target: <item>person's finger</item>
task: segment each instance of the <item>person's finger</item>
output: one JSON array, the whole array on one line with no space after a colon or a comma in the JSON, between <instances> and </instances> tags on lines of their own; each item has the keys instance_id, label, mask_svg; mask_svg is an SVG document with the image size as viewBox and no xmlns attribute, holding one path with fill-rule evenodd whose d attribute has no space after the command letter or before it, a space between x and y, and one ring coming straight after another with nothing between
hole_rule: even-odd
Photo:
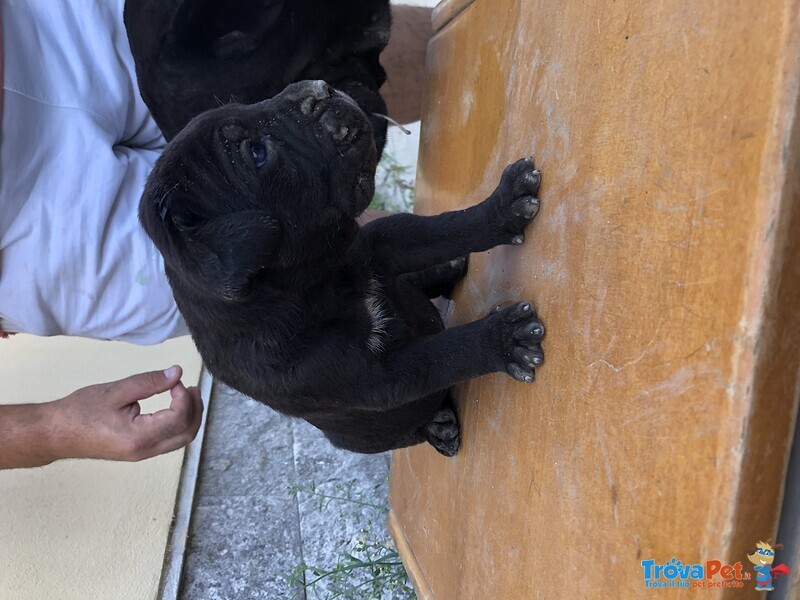
<instances>
[{"instance_id":1,"label":"person's finger","mask_svg":"<svg viewBox=\"0 0 800 600\"><path fill-rule=\"evenodd\" d=\"M172 400L170 407L151 414L140 414L133 421L136 434L139 439L141 448L150 448L162 442L177 438L184 440L184 444L194 438L201 422L203 407L198 388L187 389L179 382L171 391Z\"/></svg>"},{"instance_id":2,"label":"person's finger","mask_svg":"<svg viewBox=\"0 0 800 600\"><path fill-rule=\"evenodd\" d=\"M107 385L111 386L114 393L109 395L114 399L117 406L124 406L166 391L171 389L179 382L182 375L181 366L175 365L163 371L154 371L137 374Z\"/></svg>"},{"instance_id":3,"label":"person's finger","mask_svg":"<svg viewBox=\"0 0 800 600\"><path fill-rule=\"evenodd\" d=\"M189 388L187 392L191 395L193 411L192 409L192 417L189 428L189 432L191 436L191 439L194 439L200 427L203 416L204 407L199 388Z\"/></svg>"},{"instance_id":4,"label":"person's finger","mask_svg":"<svg viewBox=\"0 0 800 600\"><path fill-rule=\"evenodd\" d=\"M145 454L141 456L140 460L157 456L171 452L187 446L194 438L186 433L185 435L177 436L159 442L147 450Z\"/></svg>"},{"instance_id":5,"label":"person's finger","mask_svg":"<svg viewBox=\"0 0 800 600\"><path fill-rule=\"evenodd\" d=\"M199 388L195 387L185 388L182 383L171 390L172 401L169 407L179 414L188 413L187 422L188 424L185 430L177 435L187 434L190 436L187 442L194 438L201 424L203 411L204 408Z\"/></svg>"},{"instance_id":6,"label":"person's finger","mask_svg":"<svg viewBox=\"0 0 800 600\"><path fill-rule=\"evenodd\" d=\"M196 436L202 422L203 406L199 388L188 388L188 391L192 398L192 402L194 406L193 413L193 418L187 430L177 435L167 439L162 440L154 445L152 456L154 456L167 453L188 445Z\"/></svg>"}]
</instances>

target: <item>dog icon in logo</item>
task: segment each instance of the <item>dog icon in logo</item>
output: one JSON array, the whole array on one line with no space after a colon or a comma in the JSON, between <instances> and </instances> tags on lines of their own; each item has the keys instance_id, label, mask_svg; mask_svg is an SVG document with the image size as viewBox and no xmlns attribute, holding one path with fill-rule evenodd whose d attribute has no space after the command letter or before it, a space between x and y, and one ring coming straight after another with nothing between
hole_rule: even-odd
<instances>
[{"instance_id":1,"label":"dog icon in logo","mask_svg":"<svg viewBox=\"0 0 800 600\"><path fill-rule=\"evenodd\" d=\"M756 590L761 591L770 591L774 589L773 584L773 579L778 577L785 576L790 574L790 569L784 564L780 564L776 566L772 566L775 558L775 549L782 549L783 545L777 544L774 546L767 542L760 541L757 545L755 552L747 555L748 560L753 564L756 572Z\"/></svg>"}]
</instances>

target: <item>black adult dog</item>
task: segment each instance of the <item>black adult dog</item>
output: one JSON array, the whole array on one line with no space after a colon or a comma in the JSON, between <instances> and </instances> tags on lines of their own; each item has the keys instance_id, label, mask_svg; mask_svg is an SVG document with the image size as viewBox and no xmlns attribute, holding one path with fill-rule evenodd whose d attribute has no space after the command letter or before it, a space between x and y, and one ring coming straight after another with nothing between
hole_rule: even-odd
<instances>
[{"instance_id":1,"label":"black adult dog","mask_svg":"<svg viewBox=\"0 0 800 600\"><path fill-rule=\"evenodd\" d=\"M464 273L467 255L502 244L522 243L524 228L538 210L539 173L528 158L508 166L492 196L472 208L431 217L402 214L376 220L360 229L355 219L367 207L373 195L376 151L369 120L354 101L320 81L295 83L274 98L252 105L227 105L196 117L169 145L151 173L140 207L140 221L163 255L173 292L205 363L216 378L283 413L305 419L322 430L334 445L359 452L377 452L428 441L445 456L455 454L459 443L458 424L449 401L448 388L462 380L502 370L521 381L533 381L533 369L544 360L540 342L545 331L529 302L521 302L472 323L447 329L429 299L448 291Z\"/></svg>"}]
</instances>

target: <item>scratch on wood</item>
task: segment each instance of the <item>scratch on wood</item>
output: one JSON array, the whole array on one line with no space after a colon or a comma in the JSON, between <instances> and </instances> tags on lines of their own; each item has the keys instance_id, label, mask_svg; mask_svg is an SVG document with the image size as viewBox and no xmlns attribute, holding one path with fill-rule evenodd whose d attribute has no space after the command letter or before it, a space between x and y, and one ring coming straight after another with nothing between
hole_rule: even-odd
<instances>
[{"instance_id":1,"label":"scratch on wood","mask_svg":"<svg viewBox=\"0 0 800 600\"><path fill-rule=\"evenodd\" d=\"M619 528L619 521L617 495L617 491L610 462L605 443L605 436L601 426L595 414L595 420L597 437L603 459L604 465L606 472L610 492L613 505L613 514L616 527Z\"/></svg>"},{"instance_id":2,"label":"scratch on wood","mask_svg":"<svg viewBox=\"0 0 800 600\"><path fill-rule=\"evenodd\" d=\"M633 360L629 361L618 367L611 363L611 362L604 358L599 359L587 365L587 369L591 368L599 364L603 364L616 373L618 373L625 368L636 364L641 361L650 350L658 335L661 326L663 322L663 317L661 317L654 331L653 335L639 356ZM603 354L604 355L607 353L616 337L614 336Z\"/></svg>"},{"instance_id":3,"label":"scratch on wood","mask_svg":"<svg viewBox=\"0 0 800 600\"><path fill-rule=\"evenodd\" d=\"M636 364L641 361L649 350L650 344L648 345L637 358L632 360L625 363L619 367L616 366L607 360L603 358L597 360L587 365L587 368L591 368L599 364L603 364L616 373L618 373L625 368Z\"/></svg>"}]
</instances>

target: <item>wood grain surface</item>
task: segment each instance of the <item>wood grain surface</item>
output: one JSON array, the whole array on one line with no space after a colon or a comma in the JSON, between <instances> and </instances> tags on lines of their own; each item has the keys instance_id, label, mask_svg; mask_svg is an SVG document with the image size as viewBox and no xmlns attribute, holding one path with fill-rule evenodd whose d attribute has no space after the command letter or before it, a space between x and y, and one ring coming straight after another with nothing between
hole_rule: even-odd
<instances>
[{"instance_id":1,"label":"wood grain surface","mask_svg":"<svg viewBox=\"0 0 800 600\"><path fill-rule=\"evenodd\" d=\"M775 538L789 446L794 427L800 377L800 201L798 108L800 7L798 1L597 1L476 0L447 20L428 48L428 83L417 186L417 213L430 214L475 205L493 190L506 163L531 154L543 172L542 207L522 247L503 247L472 257L468 278L457 288L452 325L479 318L496 305L531 298L547 326L546 361L533 385L522 385L499 373L457 387L464 440L459 456L446 460L424 445L394 453L390 489L394 532L427 589L420 597L440 600L641 597L645 594L642 559L739 562L754 577L746 556L760 539ZM757 596L751 581L743 589L704 591L708 595Z\"/></svg>"}]
</instances>

